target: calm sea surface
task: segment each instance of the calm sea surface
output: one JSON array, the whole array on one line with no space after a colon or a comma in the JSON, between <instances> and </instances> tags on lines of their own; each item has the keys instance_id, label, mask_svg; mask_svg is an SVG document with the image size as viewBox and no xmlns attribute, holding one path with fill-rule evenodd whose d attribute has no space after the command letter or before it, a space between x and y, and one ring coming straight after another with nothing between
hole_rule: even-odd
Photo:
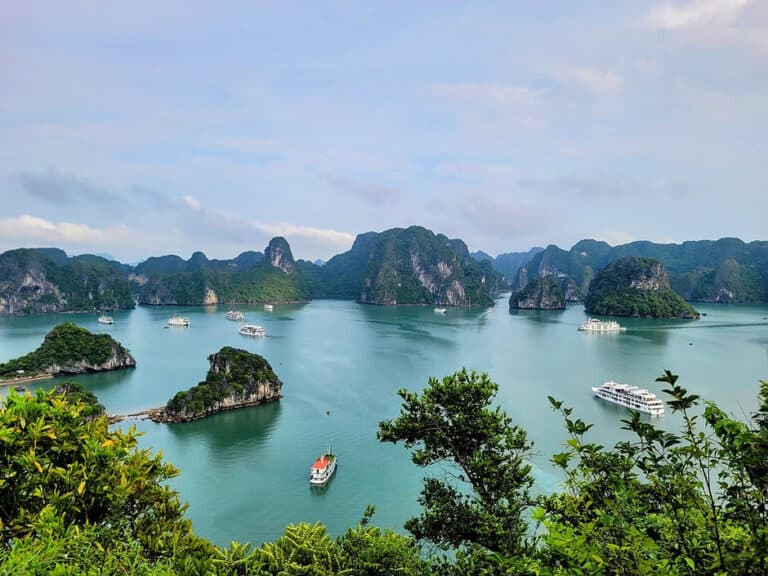
<instances>
[{"instance_id":1,"label":"calm sea surface","mask_svg":"<svg viewBox=\"0 0 768 576\"><path fill-rule=\"evenodd\" d=\"M259 340L238 335L237 324L224 319L225 308L144 307L114 314L114 326L99 326L94 315L54 315L20 318L0 318L0 362L32 351L55 324L71 320L93 331L109 333L131 350L139 366L133 370L77 377L78 381L97 395L111 413L125 413L162 405L177 392L205 378L208 355L229 344L264 355L283 382L284 398L278 403L220 414L198 422L172 425L137 422L143 446L159 450L182 471L174 483L188 507L196 531L222 545L234 539L256 543L277 537L289 522L322 520L335 535L356 523L369 503L377 506L376 524L400 529L404 520L418 511L417 497L423 472L412 464L404 447L379 444L376 439L377 422L399 413L398 388L422 389L430 376L442 377L464 367L487 372L500 386L498 400L518 424L526 428L535 445L534 471L539 491L554 490L560 479L547 459L562 448L566 435L557 416L550 410L546 395L553 395L575 408L579 417L594 424L593 439L609 445L626 436L619 421L628 413L593 398L590 387L610 378L660 391L653 379L667 367L681 375L681 384L735 414L744 414L754 408L759 379L768 379L768 306L701 305L696 308L708 314L698 321L622 321L629 331L616 335L593 335L576 331L587 316L579 305L562 312L508 312L506 299L490 310L450 310L443 317L426 308L384 308L339 301L314 301L305 305L276 306L273 313L257 307L240 307L247 321L264 325L268 336ZM309 489L308 467L330 439L340 459L337 473L325 490ZM190 328L165 328L169 315L179 313L191 318ZM669 414L659 420L665 428L675 429L677 419Z\"/></svg>"}]
</instances>

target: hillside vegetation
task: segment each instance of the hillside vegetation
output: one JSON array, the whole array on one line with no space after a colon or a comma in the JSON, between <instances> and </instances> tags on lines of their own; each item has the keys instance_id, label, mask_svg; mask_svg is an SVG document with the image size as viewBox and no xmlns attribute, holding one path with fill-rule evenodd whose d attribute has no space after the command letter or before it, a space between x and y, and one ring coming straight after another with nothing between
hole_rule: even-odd
<instances>
[{"instance_id":1,"label":"hillside vegetation","mask_svg":"<svg viewBox=\"0 0 768 576\"><path fill-rule=\"evenodd\" d=\"M107 334L94 334L75 324L67 322L54 327L45 337L41 345L33 352L0 365L0 378L15 376L18 370L22 370L28 375L43 373L75 373L135 366L135 361L124 347Z\"/></svg>"},{"instance_id":2,"label":"hillside vegetation","mask_svg":"<svg viewBox=\"0 0 768 576\"><path fill-rule=\"evenodd\" d=\"M679 244L660 244L644 241L639 241L613 247L603 241L582 240L566 251L552 244L519 268L513 282L513 288L521 289L532 278L541 274L563 274L572 279L577 289L569 299L579 300L583 299L595 274L614 260L630 256L656 259L664 265L669 275L670 287L688 301L736 303L768 302L768 242L762 241L744 242L736 238L724 238L716 241L690 241Z\"/></svg>"},{"instance_id":3,"label":"hillside vegetation","mask_svg":"<svg viewBox=\"0 0 768 576\"><path fill-rule=\"evenodd\" d=\"M134 304L127 276L127 267L117 262L91 255L68 257L65 252L57 249L18 249L0 253L0 315L7 314L16 315L38 313L88 311L111 309L133 308Z\"/></svg>"},{"instance_id":4,"label":"hillside vegetation","mask_svg":"<svg viewBox=\"0 0 768 576\"><path fill-rule=\"evenodd\" d=\"M666 270L657 260L647 258L627 257L612 262L597 274L590 284L589 291L584 301L585 309L589 313L612 316L624 316L644 318L698 318L698 313L681 297L671 290Z\"/></svg>"}]
</instances>

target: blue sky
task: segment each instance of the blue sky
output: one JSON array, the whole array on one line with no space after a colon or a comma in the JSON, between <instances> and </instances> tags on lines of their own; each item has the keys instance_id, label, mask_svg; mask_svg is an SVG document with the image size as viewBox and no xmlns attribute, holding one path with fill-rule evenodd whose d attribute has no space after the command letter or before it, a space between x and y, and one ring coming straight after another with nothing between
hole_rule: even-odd
<instances>
[{"instance_id":1,"label":"blue sky","mask_svg":"<svg viewBox=\"0 0 768 576\"><path fill-rule=\"evenodd\" d=\"M755 0L697 0L463 3L445 2L226 2L0 2L0 250L21 246L60 246L71 252L108 252L123 260L202 250L212 257L230 257L249 249L262 250L272 235L286 235L297 258L325 258L347 249L358 232L421 224L493 254L553 243L566 247L587 236L617 243L638 239L666 242L731 236L763 240L768 202L768 3Z\"/></svg>"}]
</instances>

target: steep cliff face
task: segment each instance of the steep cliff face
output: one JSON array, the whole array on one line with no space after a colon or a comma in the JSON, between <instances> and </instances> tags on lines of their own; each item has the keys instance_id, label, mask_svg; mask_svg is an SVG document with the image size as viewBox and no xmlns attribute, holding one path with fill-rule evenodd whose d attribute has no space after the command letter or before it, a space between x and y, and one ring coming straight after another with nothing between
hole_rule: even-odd
<instances>
[{"instance_id":1,"label":"steep cliff face","mask_svg":"<svg viewBox=\"0 0 768 576\"><path fill-rule=\"evenodd\" d=\"M490 294L493 283L489 277L490 267L484 267L472 259L466 246L461 240L453 240L420 227L413 227L406 229L393 229L379 234L372 248L363 277L359 301L365 303L388 305L410 304L454 306L491 305Z\"/></svg>"},{"instance_id":2,"label":"steep cliff face","mask_svg":"<svg viewBox=\"0 0 768 576\"><path fill-rule=\"evenodd\" d=\"M269 243L264 252L264 259L274 267L278 268L289 274L293 273L295 269L295 262L288 242L282 237L274 237Z\"/></svg>"},{"instance_id":3,"label":"steep cliff face","mask_svg":"<svg viewBox=\"0 0 768 576\"><path fill-rule=\"evenodd\" d=\"M26 376L46 373L56 375L106 371L135 367L136 362L128 350L110 336L105 334L94 334L72 323L64 323L56 327L47 334L42 344L34 352L0 365L0 378L13 376L22 371Z\"/></svg>"},{"instance_id":4,"label":"steep cliff face","mask_svg":"<svg viewBox=\"0 0 768 576\"><path fill-rule=\"evenodd\" d=\"M174 422L183 422L195 420L223 411L250 406L277 400L281 397L282 383L264 358L246 351L225 346L219 352L209 356L210 367L205 381L186 391L177 393L167 404L163 413L153 418L159 421Z\"/></svg>"},{"instance_id":5,"label":"steep cliff face","mask_svg":"<svg viewBox=\"0 0 768 576\"><path fill-rule=\"evenodd\" d=\"M0 315L19 315L37 313L83 311L129 308L134 306L125 270L119 263L91 255L69 258L62 250L48 249L17 249L0 254Z\"/></svg>"},{"instance_id":6,"label":"steep cliff face","mask_svg":"<svg viewBox=\"0 0 768 576\"><path fill-rule=\"evenodd\" d=\"M546 275L542 276L538 276L529 282L523 290L515 291L510 295L509 305L511 309L561 310L566 308L566 303L565 296L560 279L552 275Z\"/></svg>"},{"instance_id":7,"label":"steep cliff face","mask_svg":"<svg viewBox=\"0 0 768 576\"><path fill-rule=\"evenodd\" d=\"M308 294L302 278L297 274L290 248L285 238L272 238L263 255L258 252L245 252L231 260L209 260L202 252L197 252L186 262L172 255L149 260L137 267L134 282L139 294L138 299L141 304L156 305L204 305L250 303L280 303L307 300ZM163 272L165 263L169 265L169 272Z\"/></svg>"},{"instance_id":8,"label":"steep cliff face","mask_svg":"<svg viewBox=\"0 0 768 576\"><path fill-rule=\"evenodd\" d=\"M698 318L698 313L677 294L671 290L667 271L659 261L649 258L627 257L612 262L597 274L591 283L585 302L585 310L590 313L613 316L626 316L648 318Z\"/></svg>"}]
</instances>

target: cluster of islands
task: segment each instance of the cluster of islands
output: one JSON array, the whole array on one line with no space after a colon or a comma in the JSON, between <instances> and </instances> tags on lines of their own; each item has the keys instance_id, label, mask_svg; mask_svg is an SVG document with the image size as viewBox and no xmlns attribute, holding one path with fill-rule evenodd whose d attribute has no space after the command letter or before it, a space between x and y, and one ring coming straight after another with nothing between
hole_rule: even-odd
<instances>
[{"instance_id":1,"label":"cluster of islands","mask_svg":"<svg viewBox=\"0 0 768 576\"><path fill-rule=\"evenodd\" d=\"M211 260L199 251L186 260L174 255L152 257L134 266L93 255L69 256L60 249L17 249L0 254L0 316L128 309L140 305L200 305L303 302L314 298L351 298L362 304L435 306L440 312L449 307L492 306L496 294L510 289L509 309L563 310L569 304L582 303L588 314L623 317L695 319L699 317L691 302L751 303L768 301L768 242L745 243L737 239L661 244L637 242L614 247L595 240L582 240L567 251L554 246L492 257L482 252L470 252L464 242L417 226L359 234L350 250L325 262L294 260L288 241L280 237L273 238L263 252L244 252L232 260ZM133 415L161 422L181 422L195 420L218 412L280 399L282 384L264 357L227 346L209 356L210 368L204 380L188 390L177 393L165 406ZM37 350L0 365L0 383L11 384L44 378L134 367L137 363L128 350L106 334L93 334L71 322L54 327Z\"/></svg>"}]
</instances>

